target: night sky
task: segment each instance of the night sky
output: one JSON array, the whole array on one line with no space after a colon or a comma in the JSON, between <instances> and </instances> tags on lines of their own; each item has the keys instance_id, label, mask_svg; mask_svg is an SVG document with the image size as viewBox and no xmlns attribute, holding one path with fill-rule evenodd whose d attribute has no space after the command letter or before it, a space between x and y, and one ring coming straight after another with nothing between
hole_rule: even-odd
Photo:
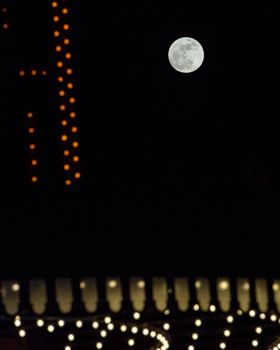
<instances>
[{"instance_id":1,"label":"night sky","mask_svg":"<svg viewBox=\"0 0 280 350\"><path fill-rule=\"evenodd\" d=\"M250 5L243 2L205 1L159 2L98 2L91 7L88 1L68 1L69 13L61 16L57 25L53 20L56 9L52 9L50 1L25 0L0 1L1 8L7 7L7 12L1 12L0 50L1 166L0 178L2 237L0 260L3 275L87 274L102 273L159 274L163 273L208 275L213 274L278 274L277 245L280 189L279 182L279 134L278 129L280 60L278 38L280 16L274 4ZM62 120L59 76L56 64L61 59L55 48L61 40L69 37L71 41L65 52L71 52L73 91L77 116L72 122L79 128L77 133L79 161L74 167L82 176L69 186L65 185L68 174L63 168L65 163ZM181 74L170 66L167 55L169 47L174 40L186 36L193 37L202 44L205 54L204 64L193 74ZM29 123L25 114L34 111L35 134L38 145L36 170L31 165ZM71 29L57 39L52 35L60 22L69 23ZM32 69L48 72L46 76L31 76ZM31 178L36 173L39 180L32 184ZM9 23L9 29L3 29L3 23ZM19 77L20 70L24 70L25 76Z\"/></svg>"}]
</instances>

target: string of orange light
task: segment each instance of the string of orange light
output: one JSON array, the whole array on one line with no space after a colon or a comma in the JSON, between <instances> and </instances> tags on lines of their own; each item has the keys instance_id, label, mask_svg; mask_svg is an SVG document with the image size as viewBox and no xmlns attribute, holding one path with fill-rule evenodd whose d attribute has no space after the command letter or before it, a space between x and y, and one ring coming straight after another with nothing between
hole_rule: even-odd
<instances>
[{"instance_id":1,"label":"string of orange light","mask_svg":"<svg viewBox=\"0 0 280 350\"><path fill-rule=\"evenodd\" d=\"M29 111L26 115L26 116L28 120L28 128L27 128L29 143L29 162L31 170L30 173L30 179L32 183L37 183L39 179L38 172L38 168L37 145L35 139L36 141L36 130L34 120L34 113Z\"/></svg>"},{"instance_id":2,"label":"string of orange light","mask_svg":"<svg viewBox=\"0 0 280 350\"><path fill-rule=\"evenodd\" d=\"M77 139L78 129L76 122L77 113L75 108L76 100L73 93L74 87L73 79L72 56L69 48L71 43L69 36L70 25L67 22L69 11L65 1L53 1L51 4L53 11L53 17L54 29L53 34L55 41L55 45L56 67L57 75L56 79L58 83L59 111L61 118L61 134L60 138L63 146L63 154L64 158L63 167L65 174L65 185L69 186L82 176L79 170L79 143Z\"/></svg>"}]
</instances>

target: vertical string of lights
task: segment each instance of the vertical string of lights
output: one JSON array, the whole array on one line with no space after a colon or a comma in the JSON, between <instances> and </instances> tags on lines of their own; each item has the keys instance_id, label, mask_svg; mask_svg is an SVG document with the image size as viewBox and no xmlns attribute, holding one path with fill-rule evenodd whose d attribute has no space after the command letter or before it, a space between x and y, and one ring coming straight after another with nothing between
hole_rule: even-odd
<instances>
[{"instance_id":1,"label":"vertical string of lights","mask_svg":"<svg viewBox=\"0 0 280 350\"><path fill-rule=\"evenodd\" d=\"M7 30L9 29L8 16L8 8L5 6L4 5L1 9L2 14L1 18L2 17L1 23L2 27L3 30Z\"/></svg>"},{"instance_id":2,"label":"vertical string of lights","mask_svg":"<svg viewBox=\"0 0 280 350\"><path fill-rule=\"evenodd\" d=\"M38 125L36 125L36 120L34 112L30 111L26 113L26 119L25 123L27 126L28 151L28 169L30 176L30 181L34 184L38 183L39 179L39 159L37 129L38 131ZM36 69L32 68L28 70L20 69L18 73L20 77L25 78L43 77L47 76L47 71L43 69Z\"/></svg>"},{"instance_id":3,"label":"vertical string of lights","mask_svg":"<svg viewBox=\"0 0 280 350\"><path fill-rule=\"evenodd\" d=\"M34 119L34 113L29 111L26 115L28 124L27 129L28 133L29 149L29 155L28 159L31 170L30 173L30 178L32 183L37 183L39 179L38 172L38 154L36 138L36 131Z\"/></svg>"},{"instance_id":4,"label":"vertical string of lights","mask_svg":"<svg viewBox=\"0 0 280 350\"><path fill-rule=\"evenodd\" d=\"M79 170L79 143L77 139L78 128L76 124L76 120L77 114L75 108L76 99L73 93L74 84L73 83L73 70L71 62L72 55L69 48L70 44L69 34L70 27L67 20L67 16L69 13L69 9L67 5L67 0L61 0L59 1L53 1L51 4L53 11L54 34L55 44L56 66L57 75L56 79L58 84L59 110L61 118L61 133L60 137L63 147L63 157L64 155L63 167L65 174L65 185L70 186L75 182L81 178L81 174Z\"/></svg>"}]
</instances>

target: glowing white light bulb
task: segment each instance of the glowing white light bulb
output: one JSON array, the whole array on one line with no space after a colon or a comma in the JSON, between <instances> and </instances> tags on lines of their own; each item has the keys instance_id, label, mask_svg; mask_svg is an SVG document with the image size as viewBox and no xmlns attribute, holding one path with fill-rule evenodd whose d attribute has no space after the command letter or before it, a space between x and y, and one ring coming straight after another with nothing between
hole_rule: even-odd
<instances>
[{"instance_id":1,"label":"glowing white light bulb","mask_svg":"<svg viewBox=\"0 0 280 350\"><path fill-rule=\"evenodd\" d=\"M38 327L43 327L44 325L44 321L42 319L38 319L36 323Z\"/></svg>"},{"instance_id":2,"label":"glowing white light bulb","mask_svg":"<svg viewBox=\"0 0 280 350\"><path fill-rule=\"evenodd\" d=\"M146 328L144 328L142 332L144 336L147 336L149 334L149 330Z\"/></svg>"},{"instance_id":3,"label":"glowing white light bulb","mask_svg":"<svg viewBox=\"0 0 280 350\"><path fill-rule=\"evenodd\" d=\"M113 323L109 323L107 327L109 331L112 331L114 328L114 324Z\"/></svg>"},{"instance_id":4,"label":"glowing white light bulb","mask_svg":"<svg viewBox=\"0 0 280 350\"><path fill-rule=\"evenodd\" d=\"M107 334L106 330L102 330L100 333L100 336L104 338L108 335Z\"/></svg>"},{"instance_id":5,"label":"glowing white light bulb","mask_svg":"<svg viewBox=\"0 0 280 350\"><path fill-rule=\"evenodd\" d=\"M13 283L11 287L12 291L14 292L18 292L20 289L20 285L17 283Z\"/></svg>"},{"instance_id":6,"label":"glowing white light bulb","mask_svg":"<svg viewBox=\"0 0 280 350\"><path fill-rule=\"evenodd\" d=\"M134 312L133 317L135 320L141 319L140 318L141 316L139 312Z\"/></svg>"},{"instance_id":7,"label":"glowing white light bulb","mask_svg":"<svg viewBox=\"0 0 280 350\"><path fill-rule=\"evenodd\" d=\"M198 333L193 333L192 335L192 339L195 340L197 340L199 337Z\"/></svg>"},{"instance_id":8,"label":"glowing white light bulb","mask_svg":"<svg viewBox=\"0 0 280 350\"><path fill-rule=\"evenodd\" d=\"M104 318L104 322L107 324L111 323L112 319L111 321L111 318L108 316Z\"/></svg>"},{"instance_id":9,"label":"glowing white light bulb","mask_svg":"<svg viewBox=\"0 0 280 350\"><path fill-rule=\"evenodd\" d=\"M108 281L108 284L109 288L113 289L117 287L118 284L116 280L112 279L113 280Z\"/></svg>"},{"instance_id":10,"label":"glowing white light bulb","mask_svg":"<svg viewBox=\"0 0 280 350\"><path fill-rule=\"evenodd\" d=\"M145 288L145 281L143 280L139 280L137 283L137 287L141 289Z\"/></svg>"},{"instance_id":11,"label":"glowing white light bulb","mask_svg":"<svg viewBox=\"0 0 280 350\"><path fill-rule=\"evenodd\" d=\"M15 327L20 327L21 325L21 320L19 319L15 319L14 323Z\"/></svg>"},{"instance_id":12,"label":"glowing white light bulb","mask_svg":"<svg viewBox=\"0 0 280 350\"><path fill-rule=\"evenodd\" d=\"M229 323L233 323L234 319L235 318L231 315L227 316L227 322Z\"/></svg>"},{"instance_id":13,"label":"glowing white light bulb","mask_svg":"<svg viewBox=\"0 0 280 350\"><path fill-rule=\"evenodd\" d=\"M26 331L22 329L19 331L19 336L22 338L26 336Z\"/></svg>"},{"instance_id":14,"label":"glowing white light bulb","mask_svg":"<svg viewBox=\"0 0 280 350\"><path fill-rule=\"evenodd\" d=\"M58 323L59 328L60 327L64 327L65 325L65 321L63 320L59 320Z\"/></svg>"},{"instance_id":15,"label":"glowing white light bulb","mask_svg":"<svg viewBox=\"0 0 280 350\"><path fill-rule=\"evenodd\" d=\"M163 326L163 329L167 331L170 329L170 324L169 323L165 323Z\"/></svg>"},{"instance_id":16,"label":"glowing white light bulb","mask_svg":"<svg viewBox=\"0 0 280 350\"><path fill-rule=\"evenodd\" d=\"M135 342L134 339L129 339L128 342L129 347L130 346L134 346Z\"/></svg>"},{"instance_id":17,"label":"glowing white light bulb","mask_svg":"<svg viewBox=\"0 0 280 350\"><path fill-rule=\"evenodd\" d=\"M227 290L229 286L229 283L226 281L224 280L220 282L219 285L219 289L222 290Z\"/></svg>"},{"instance_id":18,"label":"glowing white light bulb","mask_svg":"<svg viewBox=\"0 0 280 350\"><path fill-rule=\"evenodd\" d=\"M121 325L120 328L121 332L126 332L127 330L127 326L125 325Z\"/></svg>"},{"instance_id":19,"label":"glowing white light bulb","mask_svg":"<svg viewBox=\"0 0 280 350\"><path fill-rule=\"evenodd\" d=\"M227 330L223 330L225 331L223 332L225 337L229 337L231 333L230 330L226 329Z\"/></svg>"},{"instance_id":20,"label":"glowing white light bulb","mask_svg":"<svg viewBox=\"0 0 280 350\"><path fill-rule=\"evenodd\" d=\"M68 337L69 342L70 341L74 341L75 337L74 334L69 334Z\"/></svg>"},{"instance_id":21,"label":"glowing white light bulb","mask_svg":"<svg viewBox=\"0 0 280 350\"><path fill-rule=\"evenodd\" d=\"M95 320L92 324L92 326L94 329L98 329L99 327L99 323L96 321Z\"/></svg>"},{"instance_id":22,"label":"glowing white light bulb","mask_svg":"<svg viewBox=\"0 0 280 350\"><path fill-rule=\"evenodd\" d=\"M211 312L215 312L216 310L216 306L214 305L210 305L210 309L209 307L210 311Z\"/></svg>"},{"instance_id":23,"label":"glowing white light bulb","mask_svg":"<svg viewBox=\"0 0 280 350\"><path fill-rule=\"evenodd\" d=\"M77 320L76 323L76 327L78 328L82 328L83 324L84 323L80 320Z\"/></svg>"},{"instance_id":24,"label":"glowing white light bulb","mask_svg":"<svg viewBox=\"0 0 280 350\"><path fill-rule=\"evenodd\" d=\"M249 316L251 317L255 317L256 315L256 311L253 309L252 308L249 312Z\"/></svg>"},{"instance_id":25,"label":"glowing white light bulb","mask_svg":"<svg viewBox=\"0 0 280 350\"><path fill-rule=\"evenodd\" d=\"M53 333L55 329L56 328L52 325L49 325L47 328L47 329L49 333Z\"/></svg>"},{"instance_id":26,"label":"glowing white light bulb","mask_svg":"<svg viewBox=\"0 0 280 350\"><path fill-rule=\"evenodd\" d=\"M138 327L134 326L131 328L131 332L134 334L136 334L138 331Z\"/></svg>"}]
</instances>

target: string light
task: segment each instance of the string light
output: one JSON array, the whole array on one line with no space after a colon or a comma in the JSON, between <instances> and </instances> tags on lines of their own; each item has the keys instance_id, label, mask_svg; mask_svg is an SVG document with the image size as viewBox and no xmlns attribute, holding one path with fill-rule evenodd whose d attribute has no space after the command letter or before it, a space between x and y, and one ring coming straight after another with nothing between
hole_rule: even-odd
<instances>
[{"instance_id":1,"label":"string light","mask_svg":"<svg viewBox=\"0 0 280 350\"><path fill-rule=\"evenodd\" d=\"M68 46L70 43L68 32L70 29L70 25L66 21L66 16L69 12L68 7L63 4L61 0L52 2L54 31L53 32L55 40L54 44L54 48L56 55L57 63L56 63L59 73L57 77L57 82L64 86L59 88L58 93L61 100L59 107L62 117L61 125L64 127L63 134L59 137L63 143L62 145L63 149L63 155L68 158L69 154L69 150L66 147L66 141L69 141L72 147L76 149L75 153L78 152L79 142L73 139L74 134L78 134L78 127L75 125L71 125L71 121L67 119L64 113L65 111L69 111L68 116L72 119L76 117L76 113L73 109L76 99L73 95L69 96L69 92L73 89L74 85L72 81L73 69L71 65L72 55ZM79 164L77 160L79 158L70 158L63 166L63 168L67 177L65 180L65 185L70 186L74 182L81 178L81 174L79 170ZM78 157L77 153L74 155Z\"/></svg>"}]
</instances>

